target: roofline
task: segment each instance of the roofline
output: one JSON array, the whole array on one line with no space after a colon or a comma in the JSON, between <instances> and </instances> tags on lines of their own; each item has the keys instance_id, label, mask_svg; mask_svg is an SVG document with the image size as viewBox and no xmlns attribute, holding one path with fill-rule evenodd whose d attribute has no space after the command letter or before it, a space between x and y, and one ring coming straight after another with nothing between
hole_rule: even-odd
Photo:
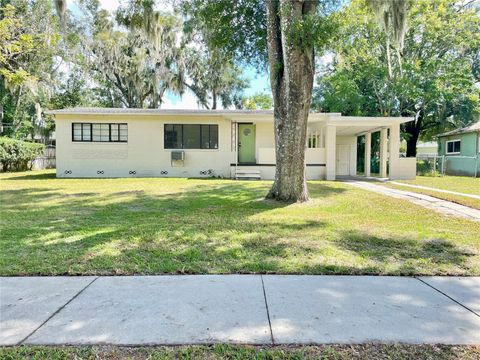
<instances>
[{"instance_id":1,"label":"roofline","mask_svg":"<svg viewBox=\"0 0 480 360\"><path fill-rule=\"evenodd\" d=\"M273 110L208 110L200 109L196 110L192 109L146 109L124 108L69 108L71 109L48 110L44 113L55 116L60 115L78 115L93 116L97 115L118 116L136 115L147 116L182 116L187 115L224 117L247 118L252 116L273 118L274 113ZM413 118L405 117L377 117L355 116L342 116L341 113L320 113L312 112L309 116L310 120L328 120L331 124L344 125L352 121L358 122L385 121L399 123L405 123L413 120Z\"/></svg>"},{"instance_id":2,"label":"roofline","mask_svg":"<svg viewBox=\"0 0 480 360\"><path fill-rule=\"evenodd\" d=\"M462 134L469 133L480 132L480 129L469 129L461 130L463 129L458 129L456 130L452 130L452 131L436 135L435 139L436 138L448 136Z\"/></svg>"}]
</instances>

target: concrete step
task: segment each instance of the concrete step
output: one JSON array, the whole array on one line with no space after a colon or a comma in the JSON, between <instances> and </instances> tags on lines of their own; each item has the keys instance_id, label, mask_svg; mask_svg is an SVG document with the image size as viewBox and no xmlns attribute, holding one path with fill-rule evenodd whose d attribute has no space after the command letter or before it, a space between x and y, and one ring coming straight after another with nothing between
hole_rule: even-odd
<instances>
[{"instance_id":1,"label":"concrete step","mask_svg":"<svg viewBox=\"0 0 480 360\"><path fill-rule=\"evenodd\" d=\"M237 169L235 173L235 178L241 180L259 180L261 179L261 175L259 170L239 169Z\"/></svg>"}]
</instances>

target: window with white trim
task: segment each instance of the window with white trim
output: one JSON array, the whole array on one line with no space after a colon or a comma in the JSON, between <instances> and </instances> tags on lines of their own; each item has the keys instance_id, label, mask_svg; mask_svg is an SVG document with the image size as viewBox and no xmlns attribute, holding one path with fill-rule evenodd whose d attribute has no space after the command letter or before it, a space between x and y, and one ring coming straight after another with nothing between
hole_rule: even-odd
<instances>
[{"instance_id":1,"label":"window with white trim","mask_svg":"<svg viewBox=\"0 0 480 360\"><path fill-rule=\"evenodd\" d=\"M461 140L459 139L455 139L457 140L451 140L446 142L446 154L460 154L461 148Z\"/></svg>"},{"instance_id":2,"label":"window with white trim","mask_svg":"<svg viewBox=\"0 0 480 360\"><path fill-rule=\"evenodd\" d=\"M72 141L77 142L128 142L128 125L125 123L72 123Z\"/></svg>"}]
</instances>

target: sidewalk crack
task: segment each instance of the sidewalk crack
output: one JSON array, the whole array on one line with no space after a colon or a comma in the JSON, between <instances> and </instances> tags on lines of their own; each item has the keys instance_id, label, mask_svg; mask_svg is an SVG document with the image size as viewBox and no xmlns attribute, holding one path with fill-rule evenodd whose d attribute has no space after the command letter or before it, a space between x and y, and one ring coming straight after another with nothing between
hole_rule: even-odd
<instances>
[{"instance_id":1,"label":"sidewalk crack","mask_svg":"<svg viewBox=\"0 0 480 360\"><path fill-rule=\"evenodd\" d=\"M427 282L418 277L415 277L416 279L433 289L451 300L465 309L469 311L475 315L479 317L480 317L480 314L477 313L473 310L463 304L447 294L433 286Z\"/></svg>"},{"instance_id":2,"label":"sidewalk crack","mask_svg":"<svg viewBox=\"0 0 480 360\"><path fill-rule=\"evenodd\" d=\"M265 285L264 284L263 275L260 275L261 279L263 292L266 309L269 326L270 334L272 345L276 345L275 344L272 327L271 322L271 320L269 310L268 303L266 295Z\"/></svg>"},{"instance_id":3,"label":"sidewalk crack","mask_svg":"<svg viewBox=\"0 0 480 360\"><path fill-rule=\"evenodd\" d=\"M18 342L17 342L16 346L18 346L22 344L29 338L34 334L49 321L69 304L74 300L85 290L94 282L100 277L98 276L97 276L84 287L80 290L69 300L64 304L61 306L44 321L35 329L31 332L28 335Z\"/></svg>"}]
</instances>

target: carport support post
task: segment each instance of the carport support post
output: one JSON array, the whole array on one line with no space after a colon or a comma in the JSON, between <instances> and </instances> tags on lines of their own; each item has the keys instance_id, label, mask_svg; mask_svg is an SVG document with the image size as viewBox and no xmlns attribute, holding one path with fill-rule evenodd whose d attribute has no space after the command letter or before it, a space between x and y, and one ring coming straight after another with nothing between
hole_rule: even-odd
<instances>
[{"instance_id":1,"label":"carport support post","mask_svg":"<svg viewBox=\"0 0 480 360\"><path fill-rule=\"evenodd\" d=\"M368 132L365 135L365 166L364 164L365 170L365 176L368 177L371 175L371 134L372 133Z\"/></svg>"},{"instance_id":2,"label":"carport support post","mask_svg":"<svg viewBox=\"0 0 480 360\"><path fill-rule=\"evenodd\" d=\"M389 149L389 153L390 159L389 158L390 167L390 171L389 178L394 181L397 177L395 172L396 168L400 155L400 126L401 125L397 124L390 127Z\"/></svg>"},{"instance_id":3,"label":"carport support post","mask_svg":"<svg viewBox=\"0 0 480 360\"><path fill-rule=\"evenodd\" d=\"M380 177L385 178L387 177L387 159L388 147L388 143L387 139L388 131L385 127L381 129L380 138Z\"/></svg>"},{"instance_id":4,"label":"carport support post","mask_svg":"<svg viewBox=\"0 0 480 360\"><path fill-rule=\"evenodd\" d=\"M326 160L326 180L335 180L336 170L336 126L332 125L327 125L325 129L326 129L325 138Z\"/></svg>"}]
</instances>

